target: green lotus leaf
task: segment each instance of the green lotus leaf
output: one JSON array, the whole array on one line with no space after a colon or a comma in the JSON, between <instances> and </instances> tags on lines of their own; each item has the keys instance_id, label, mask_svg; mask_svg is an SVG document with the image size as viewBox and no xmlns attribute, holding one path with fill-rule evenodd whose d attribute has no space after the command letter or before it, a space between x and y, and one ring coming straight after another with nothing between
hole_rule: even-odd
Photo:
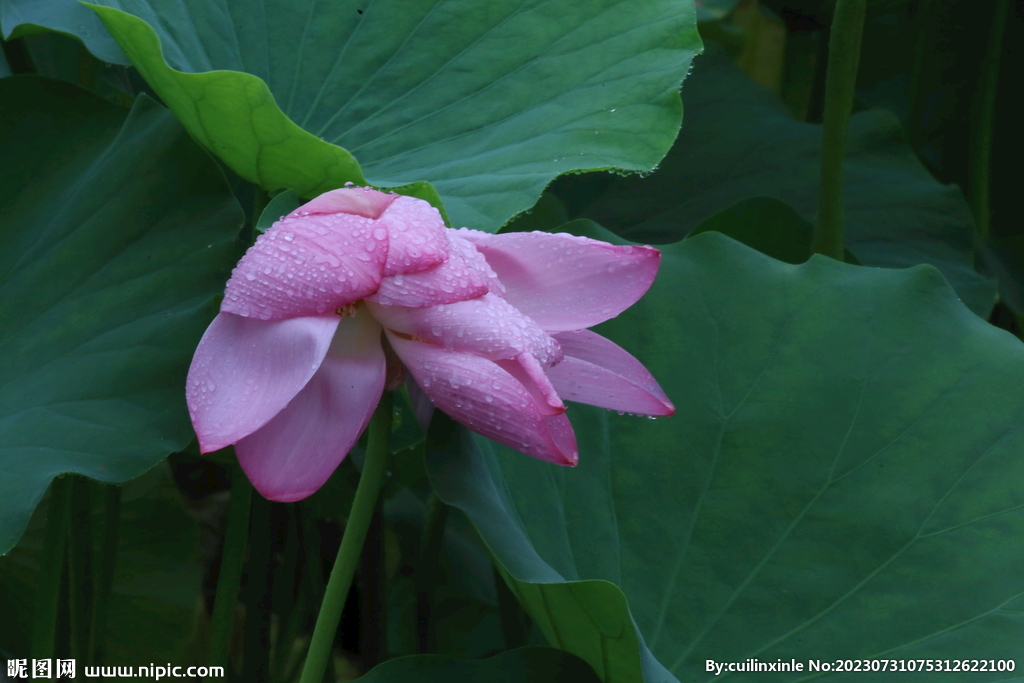
<instances>
[{"instance_id":1,"label":"green lotus leaf","mask_svg":"<svg viewBox=\"0 0 1024 683\"><path fill-rule=\"evenodd\" d=\"M514 215L531 207L553 176L578 169L613 168L648 170L666 154L680 126L679 86L700 43L695 27L695 11L692 1L654 0L638 4L627 0L387 0L332 3L222 0L105 0L91 5L125 53L192 134L240 175L268 190L289 189L305 198L350 182L392 187L426 180L436 188L454 225L494 231Z\"/></svg>"},{"instance_id":2,"label":"green lotus leaf","mask_svg":"<svg viewBox=\"0 0 1024 683\"><path fill-rule=\"evenodd\" d=\"M649 294L625 313L597 328L643 361L678 407L676 415L652 421L575 404L569 409L580 447L580 465L573 469L543 463L464 431L435 436L427 470L441 498L465 511L550 642L587 660L605 681L790 681L819 676L838 681L904 681L908 673L809 673L808 660L865 659L1014 659L1024 632L1024 546L1016 542L1024 533L1024 349L1017 339L972 315L933 266L885 270L847 265L818 256L799 266L779 262L712 232L664 248L659 276ZM803 662L803 673L771 671L715 676L705 661L743 662ZM593 238L615 239L587 221L564 227ZM960 682L963 672L929 672L929 680ZM1006 672L971 673L984 681L1008 680Z\"/></svg>"},{"instance_id":3,"label":"green lotus leaf","mask_svg":"<svg viewBox=\"0 0 1024 683\"><path fill-rule=\"evenodd\" d=\"M184 379L195 345L215 312L214 303L235 259L242 214L212 160L163 107L143 96L130 112L66 83L26 75L0 80L0 134L4 151L0 174L0 302L0 484L0 552L15 544L52 477L72 471L112 483L134 478L194 438L184 400Z\"/></svg>"}]
</instances>

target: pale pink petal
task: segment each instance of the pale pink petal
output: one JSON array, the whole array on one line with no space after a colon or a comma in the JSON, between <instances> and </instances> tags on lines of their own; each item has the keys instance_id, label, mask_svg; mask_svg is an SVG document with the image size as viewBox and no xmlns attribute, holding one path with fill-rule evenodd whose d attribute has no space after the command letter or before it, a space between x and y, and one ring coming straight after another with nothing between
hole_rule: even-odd
<instances>
[{"instance_id":1,"label":"pale pink petal","mask_svg":"<svg viewBox=\"0 0 1024 683\"><path fill-rule=\"evenodd\" d=\"M544 415L557 415L565 412L566 408L553 385L545 374L544 369L531 353L521 353L513 359L496 360L495 363L515 377L533 397L539 408Z\"/></svg>"},{"instance_id":2,"label":"pale pink petal","mask_svg":"<svg viewBox=\"0 0 1024 683\"><path fill-rule=\"evenodd\" d=\"M390 247L383 275L388 276L420 272L443 263L449 255L448 231L439 212L425 200L399 195L380 217L380 223L387 228L390 239Z\"/></svg>"},{"instance_id":3,"label":"pale pink petal","mask_svg":"<svg viewBox=\"0 0 1024 683\"><path fill-rule=\"evenodd\" d=\"M250 247L233 272L227 284L222 310L242 316L264 319L279 319L326 313L361 299L377 290L388 251L388 231L374 220L351 214L317 214L293 218L289 216L277 222Z\"/></svg>"},{"instance_id":4,"label":"pale pink petal","mask_svg":"<svg viewBox=\"0 0 1024 683\"><path fill-rule=\"evenodd\" d=\"M369 301L389 306L418 307L434 306L477 298L488 292L487 265L482 256L465 240L454 238L449 245L448 258L442 263L422 272L385 277L376 293L366 298ZM392 250L395 243L392 236Z\"/></svg>"},{"instance_id":5,"label":"pale pink petal","mask_svg":"<svg viewBox=\"0 0 1024 683\"><path fill-rule=\"evenodd\" d=\"M498 296L489 293L475 299L449 304L421 308L393 307L369 303L370 312L388 329L427 341L447 349L470 352L494 360L514 357L524 352L529 352L545 365L551 365L562 357L556 341L536 324Z\"/></svg>"},{"instance_id":6,"label":"pale pink petal","mask_svg":"<svg viewBox=\"0 0 1024 683\"><path fill-rule=\"evenodd\" d=\"M476 432L534 457L560 465L575 465L578 459L575 439L566 423L558 419L565 416L546 417L529 391L514 377L496 364L486 359L472 354L446 350L428 343L408 340L387 331L388 339L422 389L436 406L457 421Z\"/></svg>"},{"instance_id":7,"label":"pale pink petal","mask_svg":"<svg viewBox=\"0 0 1024 683\"><path fill-rule=\"evenodd\" d=\"M539 232L518 232L496 235L464 229L458 233L470 240L483 255L506 288L505 298L549 333L587 328L616 316L633 304L648 290L656 275L660 260L660 251L648 246L619 246L577 236Z\"/></svg>"},{"instance_id":8,"label":"pale pink petal","mask_svg":"<svg viewBox=\"0 0 1024 683\"><path fill-rule=\"evenodd\" d=\"M380 337L381 328L368 314L362 312L342 320L329 351L320 368L302 391L272 420L259 430L238 442L235 448L241 466L257 490L269 500L288 502L304 499L320 488L344 458L366 427L382 394L385 378L385 359Z\"/></svg>"},{"instance_id":9,"label":"pale pink petal","mask_svg":"<svg viewBox=\"0 0 1024 683\"><path fill-rule=\"evenodd\" d=\"M674 414L675 408L653 377L640 362L626 351L606 338L588 330L565 332L554 335L562 347L564 358L559 364L545 370L552 384L563 399L629 413L661 416Z\"/></svg>"},{"instance_id":10,"label":"pale pink petal","mask_svg":"<svg viewBox=\"0 0 1024 683\"><path fill-rule=\"evenodd\" d=\"M186 382L187 403L202 452L211 452L233 443L262 427L286 406L307 383L321 365L340 320L336 314L276 321L264 321L222 312L216 316L201 340L193 358Z\"/></svg>"},{"instance_id":11,"label":"pale pink petal","mask_svg":"<svg viewBox=\"0 0 1024 683\"><path fill-rule=\"evenodd\" d=\"M399 195L388 194L364 187L347 187L326 192L297 208L288 217L298 217L313 214L353 214L372 219L378 218Z\"/></svg>"}]
</instances>

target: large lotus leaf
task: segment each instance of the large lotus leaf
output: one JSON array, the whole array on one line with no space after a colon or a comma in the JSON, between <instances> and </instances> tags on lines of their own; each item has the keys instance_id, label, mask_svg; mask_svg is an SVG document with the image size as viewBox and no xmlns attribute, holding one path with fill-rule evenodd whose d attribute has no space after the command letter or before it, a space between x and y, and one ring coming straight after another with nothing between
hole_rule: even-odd
<instances>
[{"instance_id":1,"label":"large lotus leaf","mask_svg":"<svg viewBox=\"0 0 1024 683\"><path fill-rule=\"evenodd\" d=\"M486 660L459 660L433 655L402 657L381 664L356 681L362 683L476 683L484 680L490 683L600 683L593 669L580 659L566 652L550 648L526 647L502 653Z\"/></svg>"},{"instance_id":2,"label":"large lotus leaf","mask_svg":"<svg viewBox=\"0 0 1024 683\"><path fill-rule=\"evenodd\" d=\"M193 439L184 400L184 379L193 350L213 313L213 297L220 292L234 258L241 213L217 168L167 110L145 97L129 112L69 84L35 77L15 77L0 81L0 138L4 148L0 176L0 340L0 551L6 552L16 541L52 477L69 470L111 483L133 478Z\"/></svg>"},{"instance_id":3,"label":"large lotus leaf","mask_svg":"<svg viewBox=\"0 0 1024 683\"><path fill-rule=\"evenodd\" d=\"M692 0L395 0L322 2L267 0L103 0L92 6L134 64L193 135L242 176L271 190L286 187L305 197L352 182L392 186L425 180L436 185L454 224L494 231L517 213L530 207L553 176L576 169L615 168L646 170L657 164L670 147L681 122L679 86L699 45ZM66 6L71 0L35 0L47 6Z\"/></svg>"},{"instance_id":4,"label":"large lotus leaf","mask_svg":"<svg viewBox=\"0 0 1024 683\"><path fill-rule=\"evenodd\" d=\"M818 203L820 126L795 121L775 96L753 84L720 50L711 50L696 62L685 91L687 120L675 145L658 170L648 178L619 178L582 214L635 241L674 242L714 214L750 196L773 196L795 207L810 223L814 221ZM865 265L901 268L926 262L937 266L972 310L986 318L995 301L995 285L973 269L973 218L959 188L941 184L929 175L905 142L899 123L891 113L872 109L852 116L847 151L845 194L846 247Z\"/></svg>"},{"instance_id":5,"label":"large lotus leaf","mask_svg":"<svg viewBox=\"0 0 1024 683\"><path fill-rule=\"evenodd\" d=\"M713 681L704 662L797 661L805 663L804 674L764 672L729 679L760 682L804 680L807 660L939 658L1010 659L1021 656L1024 633L1024 457L1024 349L1017 339L973 316L934 268L878 269L841 264L818 255L800 266L780 263L713 232L665 248L658 280L639 304L598 329L643 360L676 404L677 415L652 421L574 404L569 410L581 448L577 469L554 467L475 436L461 451L457 442L432 454L427 467L442 498L467 512L535 619L555 644L588 660L607 681L639 681L636 651L627 662L623 636L634 630L661 664L680 681ZM972 681L1010 680L1005 673L970 673ZM905 681L907 673L870 674L870 681ZM960 682L964 673L931 673L928 680ZM651 666L644 681L673 680ZM828 680L864 680L864 673L834 674Z\"/></svg>"},{"instance_id":6,"label":"large lotus leaf","mask_svg":"<svg viewBox=\"0 0 1024 683\"><path fill-rule=\"evenodd\" d=\"M93 12L75 0L0 0L0 24L5 40L46 30L53 30L78 38L92 54L106 62L125 65L131 63Z\"/></svg>"}]
</instances>

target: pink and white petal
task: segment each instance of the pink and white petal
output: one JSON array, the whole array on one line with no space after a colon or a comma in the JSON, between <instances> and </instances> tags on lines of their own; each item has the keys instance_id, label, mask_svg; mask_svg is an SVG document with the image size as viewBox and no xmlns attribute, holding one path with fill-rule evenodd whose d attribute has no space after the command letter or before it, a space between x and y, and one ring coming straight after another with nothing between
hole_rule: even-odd
<instances>
[{"instance_id":1,"label":"pink and white petal","mask_svg":"<svg viewBox=\"0 0 1024 683\"><path fill-rule=\"evenodd\" d=\"M325 313L362 299L378 289L388 252L388 231L376 221L359 215L338 213L288 217L277 222L251 246L234 270L227 286L221 310L243 316L264 319L279 319Z\"/></svg>"},{"instance_id":2,"label":"pink and white petal","mask_svg":"<svg viewBox=\"0 0 1024 683\"><path fill-rule=\"evenodd\" d=\"M369 301L389 306L398 306L420 308L474 299L488 293L488 280L482 268L486 268L486 262L466 240L452 240L448 257L444 262L424 271L408 274L399 274L384 278L377 292L365 299ZM396 245L392 236L392 249Z\"/></svg>"},{"instance_id":3,"label":"pink and white petal","mask_svg":"<svg viewBox=\"0 0 1024 683\"><path fill-rule=\"evenodd\" d=\"M566 409L555 388L545 374L544 367L529 353L523 353L512 359L498 360L494 362L518 380L532 396L543 414L547 416L564 413Z\"/></svg>"},{"instance_id":4,"label":"pink and white petal","mask_svg":"<svg viewBox=\"0 0 1024 683\"><path fill-rule=\"evenodd\" d=\"M576 465L578 453L570 426L557 419L565 416L546 416L528 390L513 376L493 362L473 354L447 350L428 343L406 339L386 331L389 341L417 382L436 407L473 431L539 459L562 465Z\"/></svg>"},{"instance_id":5,"label":"pink and white petal","mask_svg":"<svg viewBox=\"0 0 1024 683\"><path fill-rule=\"evenodd\" d=\"M425 200L399 195L380 217L380 222L388 231L390 239L390 248L384 270L385 276L420 272L443 263L449 256L448 230L439 212Z\"/></svg>"},{"instance_id":6,"label":"pink and white petal","mask_svg":"<svg viewBox=\"0 0 1024 683\"><path fill-rule=\"evenodd\" d=\"M519 232L493 235L476 231L464 230L458 233L473 243L486 259L506 288L505 298L549 333L587 328L616 316L633 304L648 290L656 275L660 261L660 251L649 246L620 246L573 235L538 232Z\"/></svg>"},{"instance_id":7,"label":"pink and white petal","mask_svg":"<svg viewBox=\"0 0 1024 683\"><path fill-rule=\"evenodd\" d=\"M347 187L326 192L299 207L288 216L289 218L306 216L312 214L352 214L371 219L377 219L399 195L385 193L366 187Z\"/></svg>"},{"instance_id":8,"label":"pink and white petal","mask_svg":"<svg viewBox=\"0 0 1024 683\"><path fill-rule=\"evenodd\" d=\"M554 335L562 347L564 358L558 365L544 369L552 384L563 399L624 412L661 416L674 414L675 408L654 378L640 362L626 351L609 340L589 330L565 332Z\"/></svg>"},{"instance_id":9,"label":"pink and white petal","mask_svg":"<svg viewBox=\"0 0 1024 683\"><path fill-rule=\"evenodd\" d=\"M238 442L235 448L241 466L258 491L269 500L289 502L307 498L324 484L365 429L382 394L385 380L385 359L380 338L380 327L366 313L342 320L323 364L306 386L276 417L259 430Z\"/></svg>"},{"instance_id":10,"label":"pink and white petal","mask_svg":"<svg viewBox=\"0 0 1024 683\"><path fill-rule=\"evenodd\" d=\"M194 355L186 382L186 399L202 453L211 452L233 443L259 429L283 409L310 380L324 360L340 320L337 315L314 316L275 321L264 321L223 312L218 314L203 336Z\"/></svg>"},{"instance_id":11,"label":"pink and white petal","mask_svg":"<svg viewBox=\"0 0 1024 683\"><path fill-rule=\"evenodd\" d=\"M543 364L549 365L561 359L561 352L556 341L534 322L498 296L489 293L475 299L448 304L418 308L387 306L372 303L368 305L374 316L388 329L421 339L450 350L469 352L494 360L514 357L525 352L532 354Z\"/></svg>"}]
</instances>

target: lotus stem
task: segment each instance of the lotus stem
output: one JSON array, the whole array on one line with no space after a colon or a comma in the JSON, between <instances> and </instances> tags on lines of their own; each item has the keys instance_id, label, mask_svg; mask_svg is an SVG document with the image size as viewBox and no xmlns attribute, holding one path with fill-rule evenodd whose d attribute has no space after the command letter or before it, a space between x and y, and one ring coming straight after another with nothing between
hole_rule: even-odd
<instances>
[{"instance_id":1,"label":"lotus stem","mask_svg":"<svg viewBox=\"0 0 1024 683\"><path fill-rule=\"evenodd\" d=\"M95 568L95 587L88 661L97 664L102 663L105 655L105 635L107 631L107 614L113 583L117 557L122 491L120 486L113 484L101 485L103 497L103 526L101 530L100 553Z\"/></svg>"},{"instance_id":2,"label":"lotus stem","mask_svg":"<svg viewBox=\"0 0 1024 683\"><path fill-rule=\"evenodd\" d=\"M858 68L866 5L866 0L837 0L830 35L824 109L821 157L819 210L812 241L812 252L825 255L840 261L844 260L843 217L843 168L846 140Z\"/></svg>"},{"instance_id":3,"label":"lotus stem","mask_svg":"<svg viewBox=\"0 0 1024 683\"><path fill-rule=\"evenodd\" d=\"M92 611L94 604L93 538L92 519L92 481L82 476L73 475L69 478L71 486L70 501L70 522L68 537L69 594L70 602L73 651L76 657L88 661L91 637Z\"/></svg>"},{"instance_id":4,"label":"lotus stem","mask_svg":"<svg viewBox=\"0 0 1024 683\"><path fill-rule=\"evenodd\" d=\"M50 659L54 657L61 588L63 575L67 532L70 520L69 512L71 492L71 482L68 476L56 478L52 481L45 530L45 539L36 589L32 631L31 649L32 657L39 659Z\"/></svg>"},{"instance_id":5,"label":"lotus stem","mask_svg":"<svg viewBox=\"0 0 1024 683\"><path fill-rule=\"evenodd\" d=\"M997 0L985 56L975 98L974 116L972 121L968 179L968 194L979 237L984 240L990 236L991 226L990 190L991 163L994 129L996 97L1007 15L1010 11L1008 0Z\"/></svg>"},{"instance_id":6,"label":"lotus stem","mask_svg":"<svg viewBox=\"0 0 1024 683\"><path fill-rule=\"evenodd\" d=\"M384 392L369 425L369 438L366 459L335 563L330 576L314 629L300 683L321 683L332 653L332 648L340 618L375 508L385 471L392 417L392 392Z\"/></svg>"},{"instance_id":7,"label":"lotus stem","mask_svg":"<svg viewBox=\"0 0 1024 683\"><path fill-rule=\"evenodd\" d=\"M420 654L428 654L436 651L436 639L433 626L433 607L432 594L438 579L440 557L442 549L445 529L450 509L433 491L429 498L425 525L421 535L416 573L417 593L417 630L418 650Z\"/></svg>"},{"instance_id":8,"label":"lotus stem","mask_svg":"<svg viewBox=\"0 0 1024 683\"><path fill-rule=\"evenodd\" d=\"M240 467L234 470L223 547L212 616L208 655L211 665L226 667L229 661L230 643L234 623L235 609L241 580L251 507L252 486Z\"/></svg>"}]
</instances>

